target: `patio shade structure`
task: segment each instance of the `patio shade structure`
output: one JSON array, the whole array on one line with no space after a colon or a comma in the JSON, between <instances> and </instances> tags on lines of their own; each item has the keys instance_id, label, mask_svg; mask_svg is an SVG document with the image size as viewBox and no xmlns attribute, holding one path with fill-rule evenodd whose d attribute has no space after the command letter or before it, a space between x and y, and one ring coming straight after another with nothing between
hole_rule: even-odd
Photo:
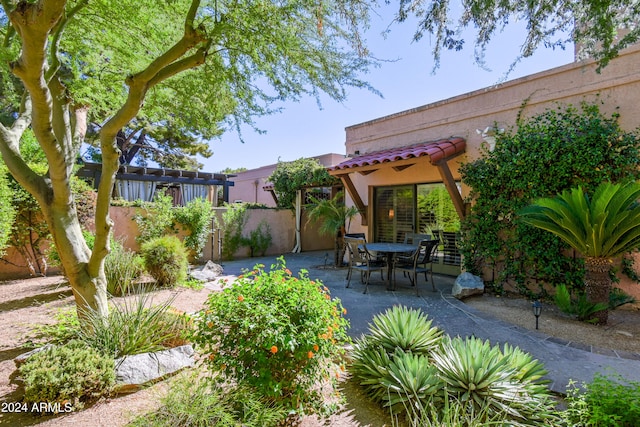
<instances>
[{"instance_id":1,"label":"patio shade structure","mask_svg":"<svg viewBox=\"0 0 640 427\"><path fill-rule=\"evenodd\" d=\"M207 199L212 197L212 192L216 186L223 186L223 201L229 201L229 188L235 184L228 179L236 176L224 174L196 171L178 170L159 168L151 168L138 166L122 165L117 172L115 190L118 195L128 200L140 199L146 201L151 201L157 185L175 185L180 187L181 193L181 204L185 204L193 198L200 197ZM85 178L93 178L94 189L98 187L102 171L102 164L86 162L78 171L77 176Z\"/></svg>"},{"instance_id":2,"label":"patio shade structure","mask_svg":"<svg viewBox=\"0 0 640 427\"><path fill-rule=\"evenodd\" d=\"M458 216L463 219L465 215L465 205L452 174L448 164L449 160L464 153L466 148L466 140L460 137L445 139L368 153L351 158L335 166L328 168L330 174L339 178L349 193L362 217L363 225L367 225L367 215L366 208L349 175L356 172L365 175L374 172L384 166L391 166L394 171L401 171L415 165L418 158L423 157L428 157L431 164L437 167L446 188L452 200Z\"/></svg>"}]
</instances>

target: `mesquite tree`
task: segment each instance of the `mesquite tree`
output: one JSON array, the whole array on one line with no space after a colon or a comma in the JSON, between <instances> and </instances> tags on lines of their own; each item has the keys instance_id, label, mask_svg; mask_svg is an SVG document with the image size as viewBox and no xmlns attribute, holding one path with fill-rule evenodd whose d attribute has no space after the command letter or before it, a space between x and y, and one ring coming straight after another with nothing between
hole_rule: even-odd
<instances>
[{"instance_id":1,"label":"mesquite tree","mask_svg":"<svg viewBox=\"0 0 640 427\"><path fill-rule=\"evenodd\" d=\"M196 130L205 137L218 134L222 128L251 122L253 116L274 113L273 102L323 92L337 100L344 100L346 86L367 87L357 76L370 62L361 43L360 30L368 21L368 7L356 0L284 1L206 0L49 0L29 1L3 0L0 18L2 43L0 69L1 100L0 154L11 174L39 203L75 297L79 312L88 307L103 315L108 313L104 260L109 250L109 236L112 224L109 214L110 200L119 163L117 134L144 110L148 117L170 116L172 125ZM95 244L92 252L83 238L69 181L89 122L100 123L99 138L102 157L102 172L95 213ZM21 153L20 137L30 127L47 158L48 172L40 174L30 168Z\"/></svg>"}]
</instances>

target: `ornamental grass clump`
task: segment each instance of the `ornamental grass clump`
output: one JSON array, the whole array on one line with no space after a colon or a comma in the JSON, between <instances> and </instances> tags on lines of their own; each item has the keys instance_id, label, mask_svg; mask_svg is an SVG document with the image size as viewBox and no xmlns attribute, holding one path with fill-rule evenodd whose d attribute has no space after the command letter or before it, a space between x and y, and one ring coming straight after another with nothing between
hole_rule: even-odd
<instances>
[{"instance_id":1,"label":"ornamental grass clump","mask_svg":"<svg viewBox=\"0 0 640 427\"><path fill-rule=\"evenodd\" d=\"M262 395L287 408L299 412L326 412L329 408L324 406L318 385L334 375L333 363L343 352L343 344L349 340L346 331L348 323L344 316L346 312L338 299L332 299L327 288L317 281L311 280L303 269L296 278L286 267L282 256L267 272L263 265L259 265L224 288L222 292L211 294L206 305L206 309L196 321L196 332L193 340L201 352L208 355L204 360L212 371L224 374L220 378L253 387Z\"/></svg>"}]
</instances>

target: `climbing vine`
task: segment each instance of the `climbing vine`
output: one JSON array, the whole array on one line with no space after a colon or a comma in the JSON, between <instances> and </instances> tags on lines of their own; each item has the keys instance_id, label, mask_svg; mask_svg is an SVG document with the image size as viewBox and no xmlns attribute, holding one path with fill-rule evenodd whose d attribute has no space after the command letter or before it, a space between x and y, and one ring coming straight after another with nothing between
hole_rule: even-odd
<instances>
[{"instance_id":1,"label":"climbing vine","mask_svg":"<svg viewBox=\"0 0 640 427\"><path fill-rule=\"evenodd\" d=\"M309 158L303 158L290 162L279 162L273 172L267 180L272 183L278 200L277 205L282 208L293 208L295 203L296 191L311 186L330 186L338 184L339 180L329 174L325 167L320 164L317 159Z\"/></svg>"},{"instance_id":2,"label":"climbing vine","mask_svg":"<svg viewBox=\"0 0 640 427\"><path fill-rule=\"evenodd\" d=\"M560 105L532 118L519 121L517 128L498 135L495 150L484 152L479 159L461 166L462 181L471 187L470 199L473 203L470 214L462 224L464 237L461 250L464 255L466 269L478 275L485 266L492 268L498 290L507 282L513 283L521 293L541 295L545 293L540 283L561 284L580 290L583 285L583 262L577 257L568 256L568 247L550 233L519 223L516 212L538 197L554 196L564 190L580 185L589 193L602 181L620 182L639 179L640 141L637 133L624 132L618 125L618 113L606 118L600 111L598 105L584 102L578 107Z\"/></svg>"}]
</instances>

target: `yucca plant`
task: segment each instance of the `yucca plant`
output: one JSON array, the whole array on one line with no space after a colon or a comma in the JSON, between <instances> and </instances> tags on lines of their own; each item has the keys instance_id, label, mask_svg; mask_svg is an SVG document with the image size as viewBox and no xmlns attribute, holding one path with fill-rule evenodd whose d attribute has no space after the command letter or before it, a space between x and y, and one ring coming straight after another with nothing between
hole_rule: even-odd
<instances>
[{"instance_id":1,"label":"yucca plant","mask_svg":"<svg viewBox=\"0 0 640 427\"><path fill-rule=\"evenodd\" d=\"M555 198L544 198L536 200L533 204L520 211L520 219L528 224L548 231L556 235L585 257L585 288L587 297L590 302L608 304L612 281L609 274L614 258L636 249L640 246L640 205L637 201L640 196L640 184L635 182L624 184L615 184L604 182L596 188L591 198L580 187L565 191ZM607 324L608 309L604 309L593 314L598 324Z\"/></svg>"},{"instance_id":2,"label":"yucca plant","mask_svg":"<svg viewBox=\"0 0 640 427\"><path fill-rule=\"evenodd\" d=\"M540 379L546 373L540 363L531 359L530 356L516 348L505 346L504 353L496 346L491 346L488 341L483 341L474 337L463 339L458 337L444 343L441 350L432 355L439 377L446 385L448 391L459 400L471 406L479 413L485 410L487 416L492 417L496 414L506 414L517 424L538 425L552 416L553 406L550 401L549 392Z\"/></svg>"},{"instance_id":3,"label":"yucca plant","mask_svg":"<svg viewBox=\"0 0 640 427\"><path fill-rule=\"evenodd\" d=\"M383 347L389 354L393 354L398 347L406 352L412 352L418 354L429 354L439 346L443 335L443 331L432 325L432 321L419 309L412 309L402 306L395 306L382 313L373 317L373 324L369 324L369 338L376 344Z\"/></svg>"}]
</instances>

